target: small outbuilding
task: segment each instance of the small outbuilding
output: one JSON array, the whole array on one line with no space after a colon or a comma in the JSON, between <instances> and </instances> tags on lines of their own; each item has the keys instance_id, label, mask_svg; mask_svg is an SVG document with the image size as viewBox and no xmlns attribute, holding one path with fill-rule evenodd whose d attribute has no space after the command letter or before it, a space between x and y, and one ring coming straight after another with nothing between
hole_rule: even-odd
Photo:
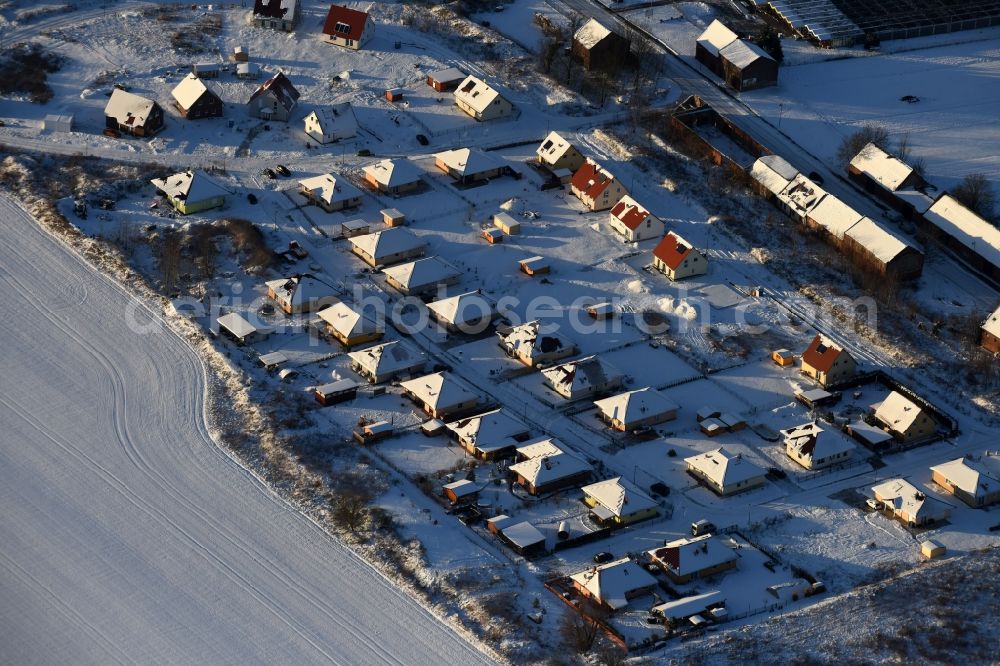
<instances>
[{"instance_id":1,"label":"small outbuilding","mask_svg":"<svg viewBox=\"0 0 1000 666\"><path fill-rule=\"evenodd\" d=\"M328 406L356 399L358 386L357 382L349 379L344 379L319 386L315 389L314 396L318 403L324 406Z\"/></svg>"}]
</instances>

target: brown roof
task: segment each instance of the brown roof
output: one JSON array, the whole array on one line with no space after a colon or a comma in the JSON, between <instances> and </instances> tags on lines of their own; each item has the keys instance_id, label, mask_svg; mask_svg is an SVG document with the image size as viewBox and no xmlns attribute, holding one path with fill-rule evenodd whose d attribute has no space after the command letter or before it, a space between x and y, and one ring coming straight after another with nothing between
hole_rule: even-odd
<instances>
[{"instance_id":1,"label":"brown roof","mask_svg":"<svg viewBox=\"0 0 1000 666\"><path fill-rule=\"evenodd\" d=\"M817 335L802 356L802 362L807 364L812 367L821 372L828 372L831 368L843 350L821 336Z\"/></svg>"},{"instance_id":2,"label":"brown roof","mask_svg":"<svg viewBox=\"0 0 1000 666\"><path fill-rule=\"evenodd\" d=\"M625 226L632 230L636 230L649 215L648 211L644 210L636 204L626 202L623 197L612 209L611 213L614 217L618 218Z\"/></svg>"},{"instance_id":3,"label":"brown roof","mask_svg":"<svg viewBox=\"0 0 1000 666\"><path fill-rule=\"evenodd\" d=\"M335 36L356 41L360 41L367 23L368 13L336 5L331 5L323 29L324 34ZM337 30L338 23L346 27L346 29Z\"/></svg>"},{"instance_id":4,"label":"brown roof","mask_svg":"<svg viewBox=\"0 0 1000 666\"><path fill-rule=\"evenodd\" d=\"M572 177L571 186L581 191L594 200L613 182L614 178L611 174L601 169L599 165L588 157Z\"/></svg>"},{"instance_id":5,"label":"brown roof","mask_svg":"<svg viewBox=\"0 0 1000 666\"><path fill-rule=\"evenodd\" d=\"M653 252L654 257L659 259L671 269L676 270L682 263L692 250L692 247L671 231L662 239Z\"/></svg>"},{"instance_id":6,"label":"brown roof","mask_svg":"<svg viewBox=\"0 0 1000 666\"><path fill-rule=\"evenodd\" d=\"M287 0L255 0L254 11L254 16L260 16L269 18L280 19L285 17L286 13L294 13L295 2Z\"/></svg>"},{"instance_id":7,"label":"brown roof","mask_svg":"<svg viewBox=\"0 0 1000 666\"><path fill-rule=\"evenodd\" d=\"M252 101L261 95L269 91L273 91L281 104L287 109L291 110L301 95L282 72L279 72L266 81L257 88L248 101Z\"/></svg>"}]
</instances>

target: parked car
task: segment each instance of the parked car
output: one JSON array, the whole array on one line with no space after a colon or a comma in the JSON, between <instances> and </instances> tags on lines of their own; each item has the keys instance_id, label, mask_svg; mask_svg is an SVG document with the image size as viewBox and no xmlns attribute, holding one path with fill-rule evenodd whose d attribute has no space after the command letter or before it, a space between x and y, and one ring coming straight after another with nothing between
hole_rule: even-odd
<instances>
[{"instance_id":1,"label":"parked car","mask_svg":"<svg viewBox=\"0 0 1000 666\"><path fill-rule=\"evenodd\" d=\"M594 563L601 564L607 563L612 561L614 557L612 553L606 551L602 551L594 555L593 558Z\"/></svg>"},{"instance_id":2,"label":"parked car","mask_svg":"<svg viewBox=\"0 0 1000 666\"><path fill-rule=\"evenodd\" d=\"M651 492L656 495L665 497L670 495L670 488L666 484L662 482L654 482L650 487Z\"/></svg>"},{"instance_id":3,"label":"parked car","mask_svg":"<svg viewBox=\"0 0 1000 666\"><path fill-rule=\"evenodd\" d=\"M715 524L705 519L701 519L692 523L691 528L692 536L697 537L706 534L714 533L716 530Z\"/></svg>"},{"instance_id":4,"label":"parked car","mask_svg":"<svg viewBox=\"0 0 1000 666\"><path fill-rule=\"evenodd\" d=\"M280 175L288 178L291 174L290 170L283 164L276 165L274 170Z\"/></svg>"},{"instance_id":5,"label":"parked car","mask_svg":"<svg viewBox=\"0 0 1000 666\"><path fill-rule=\"evenodd\" d=\"M270 168L265 168L262 172L264 176L265 176L270 179L274 179L276 178L276 174L274 170Z\"/></svg>"},{"instance_id":6,"label":"parked car","mask_svg":"<svg viewBox=\"0 0 1000 666\"><path fill-rule=\"evenodd\" d=\"M252 205L256 204L258 200L256 196L252 193L248 193L247 198L248 202Z\"/></svg>"}]
</instances>

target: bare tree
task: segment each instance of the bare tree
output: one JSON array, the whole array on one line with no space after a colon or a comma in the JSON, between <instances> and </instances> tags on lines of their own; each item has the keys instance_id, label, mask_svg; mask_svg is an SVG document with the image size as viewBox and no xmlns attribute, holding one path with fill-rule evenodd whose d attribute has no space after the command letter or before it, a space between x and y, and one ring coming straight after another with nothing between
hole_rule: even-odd
<instances>
[{"instance_id":1,"label":"bare tree","mask_svg":"<svg viewBox=\"0 0 1000 666\"><path fill-rule=\"evenodd\" d=\"M208 279L214 276L217 264L218 253L218 248L215 241L215 236L213 228L207 224L198 229L195 239L195 249L198 265L203 278Z\"/></svg>"},{"instance_id":2,"label":"bare tree","mask_svg":"<svg viewBox=\"0 0 1000 666\"><path fill-rule=\"evenodd\" d=\"M579 654L583 654L591 650L596 640L600 630L600 626L597 620L582 609L578 613L570 612L564 618L560 626L560 634L565 644Z\"/></svg>"},{"instance_id":3,"label":"bare tree","mask_svg":"<svg viewBox=\"0 0 1000 666\"><path fill-rule=\"evenodd\" d=\"M889 136L888 129L883 125L876 123L866 123L863 127L843 139L836 155L839 162L846 165L870 143L883 147L888 144Z\"/></svg>"},{"instance_id":4,"label":"bare tree","mask_svg":"<svg viewBox=\"0 0 1000 666\"><path fill-rule=\"evenodd\" d=\"M988 219L993 219L996 206L996 194L990 183L983 174L976 173L965 176L960 184L951 191L952 196L971 210Z\"/></svg>"}]
</instances>

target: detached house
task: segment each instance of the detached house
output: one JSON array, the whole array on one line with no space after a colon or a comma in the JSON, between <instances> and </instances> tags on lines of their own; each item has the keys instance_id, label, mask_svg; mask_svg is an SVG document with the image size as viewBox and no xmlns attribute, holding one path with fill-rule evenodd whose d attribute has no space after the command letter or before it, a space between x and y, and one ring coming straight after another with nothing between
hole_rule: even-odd
<instances>
[{"instance_id":1,"label":"detached house","mask_svg":"<svg viewBox=\"0 0 1000 666\"><path fill-rule=\"evenodd\" d=\"M259 27L267 28L289 32L293 31L298 18L298 0L255 0L253 14L253 23Z\"/></svg>"},{"instance_id":2,"label":"detached house","mask_svg":"<svg viewBox=\"0 0 1000 666\"><path fill-rule=\"evenodd\" d=\"M872 487L874 498L888 511L892 512L895 517L905 524L912 528L919 527L947 519L951 513L952 507L945 502L929 496L905 480L896 478Z\"/></svg>"},{"instance_id":3,"label":"detached house","mask_svg":"<svg viewBox=\"0 0 1000 666\"><path fill-rule=\"evenodd\" d=\"M389 194L400 195L417 190L421 183L421 172L410 160L403 158L382 160L374 164L366 166L363 170L366 182L379 191Z\"/></svg>"},{"instance_id":4,"label":"detached house","mask_svg":"<svg viewBox=\"0 0 1000 666\"><path fill-rule=\"evenodd\" d=\"M490 460L510 453L530 438L530 431L526 425L502 409L490 411L445 425L464 450L479 459Z\"/></svg>"},{"instance_id":5,"label":"detached house","mask_svg":"<svg viewBox=\"0 0 1000 666\"><path fill-rule=\"evenodd\" d=\"M691 244L674 232L669 232L653 250L653 264L655 268L674 281L705 274L708 270L708 262L706 257Z\"/></svg>"},{"instance_id":6,"label":"detached house","mask_svg":"<svg viewBox=\"0 0 1000 666\"><path fill-rule=\"evenodd\" d=\"M362 49L373 37L375 32L375 25L368 13L337 5L331 5L323 28L324 42L354 50Z\"/></svg>"},{"instance_id":7,"label":"detached house","mask_svg":"<svg viewBox=\"0 0 1000 666\"><path fill-rule=\"evenodd\" d=\"M362 192L345 178L328 173L321 175L299 180L300 192L309 202L319 206L328 213L343 210L361 205L363 196Z\"/></svg>"},{"instance_id":8,"label":"detached house","mask_svg":"<svg viewBox=\"0 0 1000 666\"><path fill-rule=\"evenodd\" d=\"M542 371L545 384L566 400L579 400L620 388L625 380L623 374L598 356L594 355L568 362Z\"/></svg>"},{"instance_id":9,"label":"detached house","mask_svg":"<svg viewBox=\"0 0 1000 666\"><path fill-rule=\"evenodd\" d=\"M720 54L721 50L738 40L738 35L718 20L714 20L709 26L698 38L696 42L696 59L718 76L723 76L723 69Z\"/></svg>"},{"instance_id":10,"label":"detached house","mask_svg":"<svg viewBox=\"0 0 1000 666\"><path fill-rule=\"evenodd\" d=\"M1000 306L986 319L981 328L981 334L980 343L981 347L987 351L995 354L1000 353Z\"/></svg>"},{"instance_id":11,"label":"detached house","mask_svg":"<svg viewBox=\"0 0 1000 666\"><path fill-rule=\"evenodd\" d=\"M352 106L349 102L328 106L311 111L304 119L304 133L322 145L346 139L354 138L358 131L358 122Z\"/></svg>"},{"instance_id":12,"label":"detached house","mask_svg":"<svg viewBox=\"0 0 1000 666\"><path fill-rule=\"evenodd\" d=\"M478 149L463 148L445 151L435 154L435 167L452 177L459 184L468 184L497 177L510 168L501 159Z\"/></svg>"},{"instance_id":13,"label":"detached house","mask_svg":"<svg viewBox=\"0 0 1000 666\"><path fill-rule=\"evenodd\" d=\"M628 192L615 176L604 169L590 158L586 158L584 162L574 174L571 180L571 191L591 211L609 210Z\"/></svg>"},{"instance_id":14,"label":"detached house","mask_svg":"<svg viewBox=\"0 0 1000 666\"><path fill-rule=\"evenodd\" d=\"M664 223L656 217L652 215L629 195L625 195L613 206L609 214L609 223L612 229L623 237L625 242L637 242L662 237L664 232Z\"/></svg>"},{"instance_id":15,"label":"detached house","mask_svg":"<svg viewBox=\"0 0 1000 666\"><path fill-rule=\"evenodd\" d=\"M855 448L853 444L838 432L825 429L816 421L780 431L784 439L786 455L793 460L809 470L816 470L843 463L849 460Z\"/></svg>"},{"instance_id":16,"label":"detached house","mask_svg":"<svg viewBox=\"0 0 1000 666\"><path fill-rule=\"evenodd\" d=\"M628 480L619 476L582 487L584 503L591 508L591 515L600 525L622 526L631 524L655 517L659 512L657 503L648 495Z\"/></svg>"},{"instance_id":17,"label":"detached house","mask_svg":"<svg viewBox=\"0 0 1000 666\"><path fill-rule=\"evenodd\" d=\"M669 398L652 388L647 387L599 400L594 403L601 418L615 430L627 431L650 426L675 419L679 406Z\"/></svg>"},{"instance_id":18,"label":"detached house","mask_svg":"<svg viewBox=\"0 0 1000 666\"><path fill-rule=\"evenodd\" d=\"M426 354L399 341L392 341L349 354L352 369L372 383L377 384L393 380L401 376L423 372L427 362Z\"/></svg>"},{"instance_id":19,"label":"detached house","mask_svg":"<svg viewBox=\"0 0 1000 666\"><path fill-rule=\"evenodd\" d=\"M247 104L250 115L266 121L278 121L287 122L296 106L300 95L285 75L279 72L259 86L251 96Z\"/></svg>"},{"instance_id":20,"label":"detached house","mask_svg":"<svg viewBox=\"0 0 1000 666\"><path fill-rule=\"evenodd\" d=\"M115 88L105 109L106 128L123 133L142 137L154 134L164 126L164 111L156 101Z\"/></svg>"},{"instance_id":21,"label":"detached house","mask_svg":"<svg viewBox=\"0 0 1000 666\"><path fill-rule=\"evenodd\" d=\"M406 228L394 227L373 233L353 237L348 240L352 246L352 252L373 267L386 266L418 258L425 253L426 244Z\"/></svg>"},{"instance_id":22,"label":"detached house","mask_svg":"<svg viewBox=\"0 0 1000 666\"><path fill-rule=\"evenodd\" d=\"M265 282L268 290L268 297L275 301L285 314L289 315L316 311L339 302L339 298L335 294L334 288L311 275L305 274Z\"/></svg>"},{"instance_id":23,"label":"detached house","mask_svg":"<svg viewBox=\"0 0 1000 666\"><path fill-rule=\"evenodd\" d=\"M188 214L200 212L210 209L225 206L227 191L213 179L200 170L190 170L172 175L162 179L154 179L150 181L167 199L180 214Z\"/></svg>"},{"instance_id":24,"label":"detached house","mask_svg":"<svg viewBox=\"0 0 1000 666\"><path fill-rule=\"evenodd\" d=\"M657 580L639 565L626 557L606 564L592 567L570 576L573 586L581 595L590 599L612 611L620 610L626 608L632 599L651 594L657 587Z\"/></svg>"},{"instance_id":25,"label":"detached house","mask_svg":"<svg viewBox=\"0 0 1000 666\"><path fill-rule=\"evenodd\" d=\"M719 52L719 57L723 72L722 76L728 85L735 90L742 91L777 85L779 65L772 56L751 41L739 39L722 48Z\"/></svg>"},{"instance_id":26,"label":"detached house","mask_svg":"<svg viewBox=\"0 0 1000 666\"><path fill-rule=\"evenodd\" d=\"M847 170L850 178L891 206L910 216L915 213L923 214L934 201L921 191L926 184L923 178L910 166L873 143L868 143L849 163Z\"/></svg>"},{"instance_id":27,"label":"detached house","mask_svg":"<svg viewBox=\"0 0 1000 666\"><path fill-rule=\"evenodd\" d=\"M972 507L979 508L1000 502L1000 452L988 451L980 456L969 455L930 468L934 482Z\"/></svg>"},{"instance_id":28,"label":"detached house","mask_svg":"<svg viewBox=\"0 0 1000 666\"><path fill-rule=\"evenodd\" d=\"M455 104L464 112L478 121L488 121L510 116L513 112L513 104L501 95L499 91L481 79L474 76L468 76L459 85L454 93Z\"/></svg>"},{"instance_id":29,"label":"detached house","mask_svg":"<svg viewBox=\"0 0 1000 666\"><path fill-rule=\"evenodd\" d=\"M688 583L697 579L705 579L722 572L736 568L738 559L736 552L715 535L705 534L692 538L683 538L665 543L663 547L647 551L651 561L659 565L672 581L679 584Z\"/></svg>"},{"instance_id":30,"label":"detached house","mask_svg":"<svg viewBox=\"0 0 1000 666\"><path fill-rule=\"evenodd\" d=\"M875 410L874 415L875 420L890 434L899 442L908 443L922 440L930 437L936 433L937 425L933 418L912 401L896 391L892 391L886 398Z\"/></svg>"},{"instance_id":31,"label":"detached house","mask_svg":"<svg viewBox=\"0 0 1000 666\"><path fill-rule=\"evenodd\" d=\"M557 132L551 131L537 149L536 153L539 163L554 171L565 169L575 172L581 167L585 160L583 156L576 147Z\"/></svg>"},{"instance_id":32,"label":"detached house","mask_svg":"<svg viewBox=\"0 0 1000 666\"><path fill-rule=\"evenodd\" d=\"M446 372L439 372L399 383L407 396L433 418L443 419L472 409L480 403L480 397Z\"/></svg>"},{"instance_id":33,"label":"detached house","mask_svg":"<svg viewBox=\"0 0 1000 666\"><path fill-rule=\"evenodd\" d=\"M808 348L802 355L800 363L802 372L824 386L834 385L847 380L854 376L857 369L857 363L850 353L840 347L824 336L817 335Z\"/></svg>"},{"instance_id":34,"label":"detached house","mask_svg":"<svg viewBox=\"0 0 1000 666\"><path fill-rule=\"evenodd\" d=\"M319 318L326 323L327 332L339 342L343 347L348 348L380 339L383 335L383 331L377 322L356 311L341 301L319 311Z\"/></svg>"},{"instance_id":35,"label":"detached house","mask_svg":"<svg viewBox=\"0 0 1000 666\"><path fill-rule=\"evenodd\" d=\"M531 495L537 495L577 486L590 480L592 473L592 466L555 440L548 439L518 448L517 452L520 462L513 464L508 468L516 483L521 486Z\"/></svg>"},{"instance_id":36,"label":"detached house","mask_svg":"<svg viewBox=\"0 0 1000 666\"><path fill-rule=\"evenodd\" d=\"M573 36L572 45L572 54L582 62L585 69L590 70L607 70L613 72L619 69L625 64L629 54L629 41L593 18L592 18L579 28Z\"/></svg>"},{"instance_id":37,"label":"detached house","mask_svg":"<svg viewBox=\"0 0 1000 666\"><path fill-rule=\"evenodd\" d=\"M483 330L490 324L497 313L495 301L483 295L480 291L476 290L438 300L427 304L430 317L441 324L451 332L479 332Z\"/></svg>"},{"instance_id":38,"label":"detached house","mask_svg":"<svg viewBox=\"0 0 1000 666\"><path fill-rule=\"evenodd\" d=\"M386 279L387 284L405 295L417 295L432 293L445 286L457 284L461 277L461 272L437 257L428 257L390 267L384 268L382 272Z\"/></svg>"},{"instance_id":39,"label":"detached house","mask_svg":"<svg viewBox=\"0 0 1000 666\"><path fill-rule=\"evenodd\" d=\"M576 346L556 330L554 326L546 326L537 320L511 327L506 327L497 331L499 343L507 355L516 359L528 367L534 367L568 357L576 353Z\"/></svg>"},{"instance_id":40,"label":"detached house","mask_svg":"<svg viewBox=\"0 0 1000 666\"><path fill-rule=\"evenodd\" d=\"M766 471L738 454L734 455L721 447L713 451L689 457L684 459L688 473L702 481L712 490L723 497L750 490L763 485L766 481Z\"/></svg>"},{"instance_id":41,"label":"detached house","mask_svg":"<svg viewBox=\"0 0 1000 666\"><path fill-rule=\"evenodd\" d=\"M213 117L219 117L223 115L224 106L222 101L217 94L210 89L202 80L192 73L187 75L172 91L176 107L183 117L190 119L195 119Z\"/></svg>"}]
</instances>

